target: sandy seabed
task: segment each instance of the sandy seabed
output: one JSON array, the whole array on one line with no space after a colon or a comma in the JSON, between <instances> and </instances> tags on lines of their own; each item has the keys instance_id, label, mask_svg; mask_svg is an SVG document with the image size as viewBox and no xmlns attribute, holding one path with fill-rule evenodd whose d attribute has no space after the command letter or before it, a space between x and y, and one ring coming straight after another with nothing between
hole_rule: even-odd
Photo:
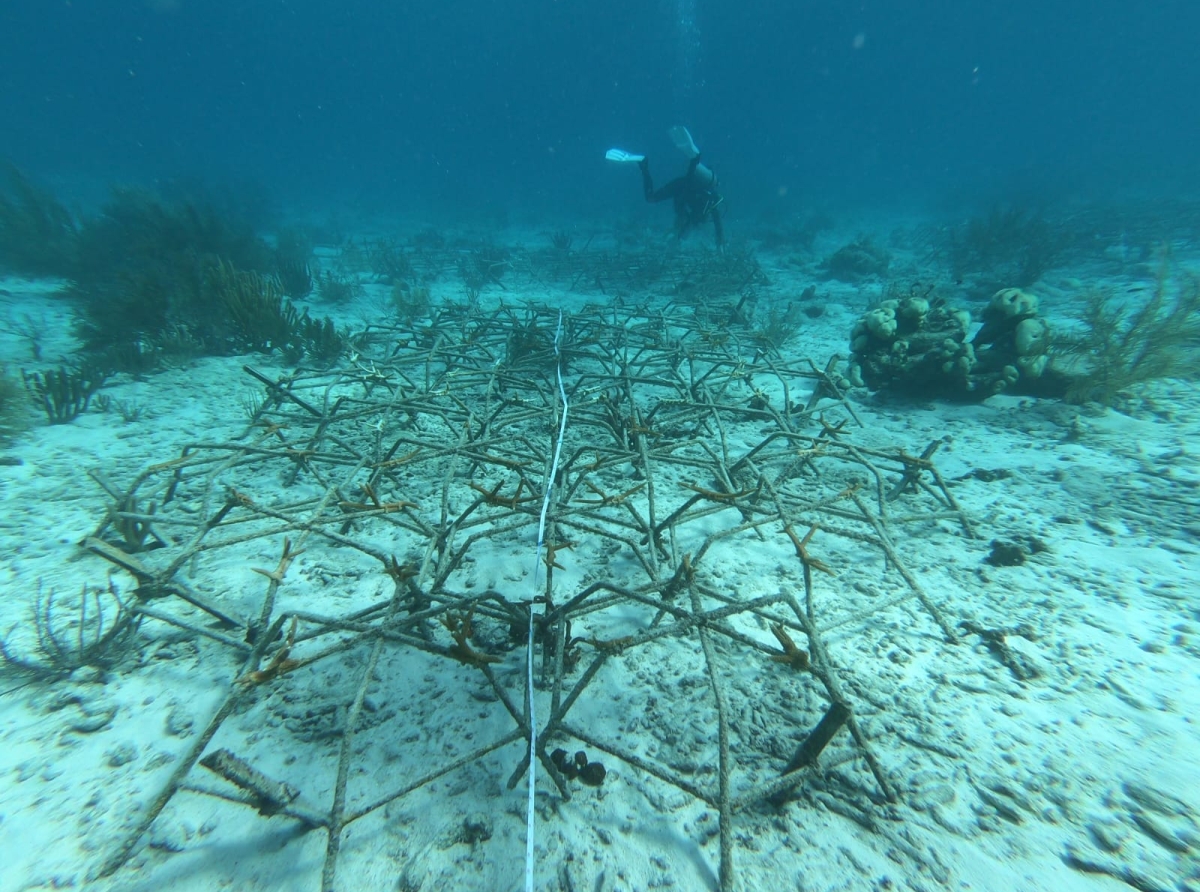
<instances>
[{"instance_id":1,"label":"sandy seabed","mask_svg":"<svg viewBox=\"0 0 1200 892\"><path fill-rule=\"evenodd\" d=\"M526 825L523 607L552 574L553 607L572 624L546 674L535 701L539 728L574 694L550 743L607 766L600 786L537 771L535 887L579 890L718 889L723 871L741 889L1200 890L1200 640L1199 394L1192 382L1154 381L1116 411L1003 395L970 406L819 393L816 371L840 351L864 302L855 287L820 285L822 307L766 366L751 346L723 341L642 306L529 282L452 319L437 346L381 333L372 346L288 385L316 414L249 377L245 364L275 381L290 373L276 356L205 358L141 381L114 379L103 392L141 413L91 411L67 425L35 426L4 448L0 479L0 625L11 653L38 659L36 606L53 594L62 636L79 636L79 591L112 618L116 596L147 608L120 661L47 681L5 672L0 772L0 888L318 890L336 868L336 889L522 889ZM572 398L547 554L536 545L546 471L561 417L547 338L561 309L576 349L562 376ZM857 737L842 729L779 808L754 794L775 779L838 694L851 707ZM31 313L66 332L65 308L44 282L3 282L7 318ZM1075 282L1064 274L1038 287L1049 320L1072 313ZM703 377L711 410L685 406L650 380ZM799 293L810 280L765 258L767 298ZM225 750L260 774L249 782L193 763ZM525 363L504 363L514 330L538 333ZM1027 559L1010 567L988 563L996 540L1016 544ZM246 664L264 621L276 621L251 679ZM774 628L781 624L810 662L793 666ZM139 501L120 504L106 488L125 493L140 478ZM681 367L669 367L678 342L695 346ZM5 352L20 367L20 343L6 335Z\"/></svg>"}]
</instances>

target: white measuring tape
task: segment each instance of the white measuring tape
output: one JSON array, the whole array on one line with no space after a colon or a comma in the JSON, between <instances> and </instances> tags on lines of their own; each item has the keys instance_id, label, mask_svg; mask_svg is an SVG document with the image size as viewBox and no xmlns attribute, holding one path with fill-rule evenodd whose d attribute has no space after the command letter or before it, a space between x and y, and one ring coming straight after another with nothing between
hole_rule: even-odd
<instances>
[{"instance_id":1,"label":"white measuring tape","mask_svg":"<svg viewBox=\"0 0 1200 892\"><path fill-rule=\"evenodd\" d=\"M544 497L540 516L534 566L532 575L533 591L529 606L530 612L527 645L527 688L530 734L528 773L526 868L526 892L534 892L535 842L535 781L537 728L535 712L534 681L534 600L537 596L538 574L542 551L545 544L545 528L567 423L568 402L563 381L559 348L562 325L562 313L560 309L554 340L557 382L562 406L560 425L549 475L544 484Z\"/></svg>"}]
</instances>

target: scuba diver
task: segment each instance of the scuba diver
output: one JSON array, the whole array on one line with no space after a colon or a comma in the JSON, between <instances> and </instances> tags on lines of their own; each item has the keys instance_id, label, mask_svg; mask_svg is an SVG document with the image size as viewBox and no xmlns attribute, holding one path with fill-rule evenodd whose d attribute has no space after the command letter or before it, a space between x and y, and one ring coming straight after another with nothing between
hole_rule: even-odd
<instances>
[{"instance_id":1,"label":"scuba diver","mask_svg":"<svg viewBox=\"0 0 1200 892\"><path fill-rule=\"evenodd\" d=\"M646 157L611 148L606 154L606 159L620 163L636 163L641 171L646 202L654 203L673 200L675 213L675 236L681 239L687 232L708 220L712 220L717 248L724 249L724 239L720 206L724 200L717 191L717 180L713 171L700 162L700 152L685 126L671 127L670 134L675 144L689 159L688 168L684 174L655 189Z\"/></svg>"}]
</instances>

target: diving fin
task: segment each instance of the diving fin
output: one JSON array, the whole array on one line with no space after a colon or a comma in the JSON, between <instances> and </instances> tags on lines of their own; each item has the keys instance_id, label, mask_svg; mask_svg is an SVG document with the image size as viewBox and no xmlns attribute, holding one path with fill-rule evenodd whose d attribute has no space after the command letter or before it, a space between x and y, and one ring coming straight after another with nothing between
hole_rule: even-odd
<instances>
[{"instance_id":1,"label":"diving fin","mask_svg":"<svg viewBox=\"0 0 1200 892\"><path fill-rule=\"evenodd\" d=\"M606 152L606 160L621 163L640 163L645 159L645 155L633 154L620 149L612 148Z\"/></svg>"},{"instance_id":2,"label":"diving fin","mask_svg":"<svg viewBox=\"0 0 1200 892\"><path fill-rule=\"evenodd\" d=\"M670 136L676 147L690 159L699 155L700 151L694 142L688 129L680 124L671 128L669 132Z\"/></svg>"}]
</instances>

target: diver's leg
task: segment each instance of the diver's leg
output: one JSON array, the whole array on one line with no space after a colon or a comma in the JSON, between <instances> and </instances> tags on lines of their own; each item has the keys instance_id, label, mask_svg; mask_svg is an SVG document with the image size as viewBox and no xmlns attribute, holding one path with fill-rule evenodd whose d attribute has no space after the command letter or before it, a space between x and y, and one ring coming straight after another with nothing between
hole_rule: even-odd
<instances>
[{"instance_id":1,"label":"diver's leg","mask_svg":"<svg viewBox=\"0 0 1200 892\"><path fill-rule=\"evenodd\" d=\"M654 187L652 177L650 173L647 159L643 158L638 164L642 177L645 198L649 202L654 201Z\"/></svg>"},{"instance_id":2,"label":"diver's leg","mask_svg":"<svg viewBox=\"0 0 1200 892\"><path fill-rule=\"evenodd\" d=\"M638 164L642 172L644 193L647 202L656 203L672 199L676 199L685 183L685 179L681 177L671 181L656 190L650 173L647 161L644 160Z\"/></svg>"}]
</instances>

